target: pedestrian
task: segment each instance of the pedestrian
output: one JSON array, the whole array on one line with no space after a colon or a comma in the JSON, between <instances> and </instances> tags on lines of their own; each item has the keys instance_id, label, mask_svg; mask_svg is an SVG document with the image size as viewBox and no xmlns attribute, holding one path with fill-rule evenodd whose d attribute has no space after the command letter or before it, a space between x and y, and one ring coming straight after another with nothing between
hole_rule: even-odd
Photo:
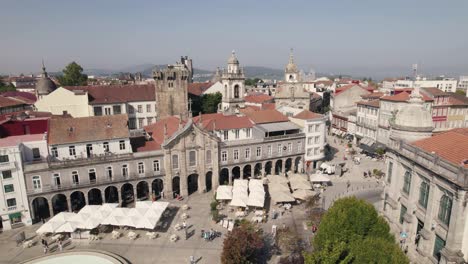
<instances>
[{"instance_id":1,"label":"pedestrian","mask_svg":"<svg viewBox=\"0 0 468 264\"><path fill-rule=\"evenodd\" d=\"M164 192L161 192L161 198L164 199Z\"/></svg>"},{"instance_id":2,"label":"pedestrian","mask_svg":"<svg viewBox=\"0 0 468 264\"><path fill-rule=\"evenodd\" d=\"M190 257L190 264L195 264L195 258L192 254Z\"/></svg>"},{"instance_id":3,"label":"pedestrian","mask_svg":"<svg viewBox=\"0 0 468 264\"><path fill-rule=\"evenodd\" d=\"M58 242L58 248L60 252L64 249L63 248L62 242L60 239Z\"/></svg>"},{"instance_id":4,"label":"pedestrian","mask_svg":"<svg viewBox=\"0 0 468 264\"><path fill-rule=\"evenodd\" d=\"M46 219L42 218L42 223L45 224L45 220Z\"/></svg>"},{"instance_id":5,"label":"pedestrian","mask_svg":"<svg viewBox=\"0 0 468 264\"><path fill-rule=\"evenodd\" d=\"M47 252L47 248L44 244L43 246L43 253L46 254Z\"/></svg>"},{"instance_id":6,"label":"pedestrian","mask_svg":"<svg viewBox=\"0 0 468 264\"><path fill-rule=\"evenodd\" d=\"M284 222L282 225L283 230L286 229L286 226Z\"/></svg>"},{"instance_id":7,"label":"pedestrian","mask_svg":"<svg viewBox=\"0 0 468 264\"><path fill-rule=\"evenodd\" d=\"M43 240L42 238L41 243L44 247L46 242L44 239Z\"/></svg>"},{"instance_id":8,"label":"pedestrian","mask_svg":"<svg viewBox=\"0 0 468 264\"><path fill-rule=\"evenodd\" d=\"M188 228L187 227L187 223L186 225L185 219L182 224L184 229Z\"/></svg>"},{"instance_id":9,"label":"pedestrian","mask_svg":"<svg viewBox=\"0 0 468 264\"><path fill-rule=\"evenodd\" d=\"M408 252L408 245L406 245L404 251L405 254L409 253Z\"/></svg>"},{"instance_id":10,"label":"pedestrian","mask_svg":"<svg viewBox=\"0 0 468 264\"><path fill-rule=\"evenodd\" d=\"M348 179L347 184L347 191L349 189L350 185L350 181Z\"/></svg>"}]
</instances>

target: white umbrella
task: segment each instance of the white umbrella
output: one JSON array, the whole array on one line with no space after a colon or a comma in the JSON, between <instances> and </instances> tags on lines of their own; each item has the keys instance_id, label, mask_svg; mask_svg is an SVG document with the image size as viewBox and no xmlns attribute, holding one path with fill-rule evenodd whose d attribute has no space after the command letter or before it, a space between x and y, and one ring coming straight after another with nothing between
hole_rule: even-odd
<instances>
[{"instance_id":1,"label":"white umbrella","mask_svg":"<svg viewBox=\"0 0 468 264\"><path fill-rule=\"evenodd\" d=\"M140 217L144 216L147 211L152 211L152 209L148 209L151 207L144 208L142 207L138 208L131 208L128 213L129 216L140 216Z\"/></svg>"},{"instance_id":2,"label":"white umbrella","mask_svg":"<svg viewBox=\"0 0 468 264\"><path fill-rule=\"evenodd\" d=\"M288 186L284 184L274 183L270 183L269 186L269 191L271 195L271 192L275 190L277 191L290 192L290 190Z\"/></svg>"},{"instance_id":3,"label":"white umbrella","mask_svg":"<svg viewBox=\"0 0 468 264\"><path fill-rule=\"evenodd\" d=\"M135 208L151 208L153 203L152 201L137 201L135 204Z\"/></svg>"},{"instance_id":4,"label":"white umbrella","mask_svg":"<svg viewBox=\"0 0 468 264\"><path fill-rule=\"evenodd\" d=\"M36 233L40 234L45 233L54 233L60 226L64 224L64 222L51 222L49 221L44 224L37 230L36 229Z\"/></svg>"},{"instance_id":5,"label":"white umbrella","mask_svg":"<svg viewBox=\"0 0 468 264\"><path fill-rule=\"evenodd\" d=\"M99 211L103 212L107 212L108 214L114 210L114 209L118 207L118 203L104 203L99 209Z\"/></svg>"},{"instance_id":6,"label":"white umbrella","mask_svg":"<svg viewBox=\"0 0 468 264\"><path fill-rule=\"evenodd\" d=\"M138 218L132 217L135 223L135 227L137 228L150 229L154 229L156 224L157 223L154 223L149 219L145 217L142 217Z\"/></svg>"},{"instance_id":7,"label":"white umbrella","mask_svg":"<svg viewBox=\"0 0 468 264\"><path fill-rule=\"evenodd\" d=\"M71 233L75 231L75 230L79 228L78 225L80 225L76 222L66 222L66 223L60 226L55 232L58 233Z\"/></svg>"},{"instance_id":8,"label":"white umbrella","mask_svg":"<svg viewBox=\"0 0 468 264\"><path fill-rule=\"evenodd\" d=\"M60 213L56 215L48 221L51 222L56 222L63 223L69 220L76 215L75 213L65 212L60 212Z\"/></svg>"},{"instance_id":9,"label":"white umbrella","mask_svg":"<svg viewBox=\"0 0 468 264\"><path fill-rule=\"evenodd\" d=\"M237 189L233 189L233 197L230 204L232 206L246 207L247 205L248 197L247 190Z\"/></svg>"},{"instance_id":10,"label":"white umbrella","mask_svg":"<svg viewBox=\"0 0 468 264\"><path fill-rule=\"evenodd\" d=\"M277 191L273 193L271 193L271 199L277 203L282 202L294 202L295 200L295 198L290 194L292 193L281 191Z\"/></svg>"},{"instance_id":11,"label":"white umbrella","mask_svg":"<svg viewBox=\"0 0 468 264\"><path fill-rule=\"evenodd\" d=\"M249 196L248 197L247 205L249 206L258 207L264 207L265 197L265 193L259 192L251 192Z\"/></svg>"},{"instance_id":12,"label":"white umbrella","mask_svg":"<svg viewBox=\"0 0 468 264\"><path fill-rule=\"evenodd\" d=\"M293 194L292 194L294 198L302 200L306 200L307 198L315 195L316 193L314 191L303 189L299 189L295 191L294 190Z\"/></svg>"},{"instance_id":13,"label":"white umbrella","mask_svg":"<svg viewBox=\"0 0 468 264\"><path fill-rule=\"evenodd\" d=\"M86 205L77 213L80 214L93 214L99 211L102 206L100 205Z\"/></svg>"},{"instance_id":14,"label":"white umbrella","mask_svg":"<svg viewBox=\"0 0 468 264\"><path fill-rule=\"evenodd\" d=\"M329 182L330 180L329 178L322 174L315 174L310 176L310 181L313 182Z\"/></svg>"},{"instance_id":15,"label":"white umbrella","mask_svg":"<svg viewBox=\"0 0 468 264\"><path fill-rule=\"evenodd\" d=\"M288 179L286 177L277 175L268 175L267 178L270 183L274 182L275 183L287 184L288 183Z\"/></svg>"},{"instance_id":16,"label":"white umbrella","mask_svg":"<svg viewBox=\"0 0 468 264\"><path fill-rule=\"evenodd\" d=\"M108 217L107 217L103 220L102 220L101 224L103 225L107 225L120 226L120 223L116 216L109 215Z\"/></svg>"},{"instance_id":17,"label":"white umbrella","mask_svg":"<svg viewBox=\"0 0 468 264\"><path fill-rule=\"evenodd\" d=\"M237 187L246 188L248 187L248 180L236 179L233 184L233 188L239 188Z\"/></svg>"},{"instance_id":18,"label":"white umbrella","mask_svg":"<svg viewBox=\"0 0 468 264\"><path fill-rule=\"evenodd\" d=\"M216 200L231 200L233 197L232 188L233 190L232 186L222 185L220 186L218 186L216 193Z\"/></svg>"},{"instance_id":19,"label":"white umbrella","mask_svg":"<svg viewBox=\"0 0 468 264\"><path fill-rule=\"evenodd\" d=\"M249 182L249 191L251 192L257 190L265 191L264 190L263 181L259 179L251 179Z\"/></svg>"},{"instance_id":20,"label":"white umbrella","mask_svg":"<svg viewBox=\"0 0 468 264\"><path fill-rule=\"evenodd\" d=\"M80 224L81 227L79 228L86 229L93 229L97 227L101 224L102 220L102 219L97 218L93 217L91 217L87 219L86 220L83 224Z\"/></svg>"}]
</instances>

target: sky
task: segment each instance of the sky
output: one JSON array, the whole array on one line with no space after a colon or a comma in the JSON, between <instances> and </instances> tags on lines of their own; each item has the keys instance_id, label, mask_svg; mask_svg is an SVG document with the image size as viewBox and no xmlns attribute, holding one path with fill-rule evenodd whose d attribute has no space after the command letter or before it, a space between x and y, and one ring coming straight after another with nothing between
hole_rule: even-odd
<instances>
[{"instance_id":1,"label":"sky","mask_svg":"<svg viewBox=\"0 0 468 264\"><path fill-rule=\"evenodd\" d=\"M182 55L192 56L195 67L212 71L218 66L223 67L232 50L235 50L241 65L262 66L283 69L288 60L289 50L293 47L296 64L307 72L312 68L317 72L376 77L393 77L411 74L411 65L418 62L420 74L435 75L444 74L449 76L468 75L468 0L437 1L431 0L340 0L308 1L282 0L257 1L247 0L226 1L188 0L145 1L97 0L64 1L40 0L2 0L0 22L0 73L6 74L40 72L41 60L45 61L48 71L61 71L70 61L76 61L86 69L104 69L117 70L145 63L160 64L173 63Z\"/></svg>"}]
</instances>

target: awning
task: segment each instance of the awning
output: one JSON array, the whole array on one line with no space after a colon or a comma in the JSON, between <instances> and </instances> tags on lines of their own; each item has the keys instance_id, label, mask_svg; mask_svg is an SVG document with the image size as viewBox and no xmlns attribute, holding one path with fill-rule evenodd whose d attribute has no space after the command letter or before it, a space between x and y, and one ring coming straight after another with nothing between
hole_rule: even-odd
<instances>
[{"instance_id":1,"label":"awning","mask_svg":"<svg viewBox=\"0 0 468 264\"><path fill-rule=\"evenodd\" d=\"M299 126L291 122L278 122L276 123L270 123L257 125L257 127L266 132L286 131L287 130L296 130L301 129Z\"/></svg>"},{"instance_id":2,"label":"awning","mask_svg":"<svg viewBox=\"0 0 468 264\"><path fill-rule=\"evenodd\" d=\"M313 182L329 182L330 180L329 178L322 174L315 174L310 176L310 181Z\"/></svg>"}]
</instances>

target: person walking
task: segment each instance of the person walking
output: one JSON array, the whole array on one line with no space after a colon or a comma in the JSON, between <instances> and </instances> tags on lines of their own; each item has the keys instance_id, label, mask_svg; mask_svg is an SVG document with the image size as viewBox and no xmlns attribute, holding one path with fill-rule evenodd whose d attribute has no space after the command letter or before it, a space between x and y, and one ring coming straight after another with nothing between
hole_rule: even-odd
<instances>
[{"instance_id":1,"label":"person walking","mask_svg":"<svg viewBox=\"0 0 468 264\"><path fill-rule=\"evenodd\" d=\"M187 227L186 221L184 220L182 224L184 229L188 228Z\"/></svg>"},{"instance_id":2,"label":"person walking","mask_svg":"<svg viewBox=\"0 0 468 264\"><path fill-rule=\"evenodd\" d=\"M195 263L195 258L192 254L190 257L190 264L195 264L196 262Z\"/></svg>"},{"instance_id":3,"label":"person walking","mask_svg":"<svg viewBox=\"0 0 468 264\"><path fill-rule=\"evenodd\" d=\"M61 253L63 249L63 245L61 240L59 240L58 243L58 248Z\"/></svg>"}]
</instances>

